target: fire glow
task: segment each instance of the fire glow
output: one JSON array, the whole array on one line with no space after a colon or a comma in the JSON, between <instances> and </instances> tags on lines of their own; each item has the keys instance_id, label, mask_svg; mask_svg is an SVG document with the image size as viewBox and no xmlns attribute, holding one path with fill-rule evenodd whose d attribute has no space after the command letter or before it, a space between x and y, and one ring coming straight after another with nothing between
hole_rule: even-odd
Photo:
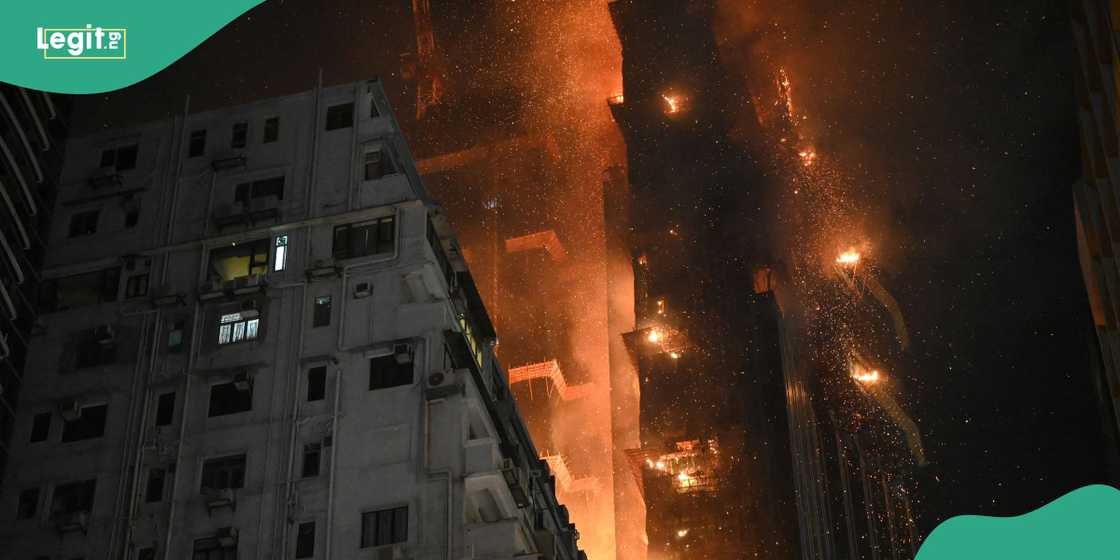
<instances>
[{"instance_id":1,"label":"fire glow","mask_svg":"<svg viewBox=\"0 0 1120 560\"><path fill-rule=\"evenodd\" d=\"M854 249L849 249L841 254L836 258L836 263L846 266L853 266L859 263L861 259L861 254Z\"/></svg>"},{"instance_id":2,"label":"fire glow","mask_svg":"<svg viewBox=\"0 0 1120 560\"><path fill-rule=\"evenodd\" d=\"M681 99L679 95L663 94L662 97L666 104L665 112L670 115L679 113L681 110Z\"/></svg>"},{"instance_id":3,"label":"fire glow","mask_svg":"<svg viewBox=\"0 0 1120 560\"><path fill-rule=\"evenodd\" d=\"M878 370L871 370L853 374L852 377L858 382L866 384L874 384L880 382L880 374Z\"/></svg>"}]
</instances>

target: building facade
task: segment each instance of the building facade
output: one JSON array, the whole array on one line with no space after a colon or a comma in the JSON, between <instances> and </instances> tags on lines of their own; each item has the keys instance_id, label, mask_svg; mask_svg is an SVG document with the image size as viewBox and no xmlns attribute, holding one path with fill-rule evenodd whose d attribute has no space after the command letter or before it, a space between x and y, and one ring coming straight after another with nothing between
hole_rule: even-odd
<instances>
[{"instance_id":1,"label":"building facade","mask_svg":"<svg viewBox=\"0 0 1120 560\"><path fill-rule=\"evenodd\" d=\"M1115 255L1116 230L1120 207L1117 203L1117 187L1120 183L1120 165L1117 158L1120 153L1120 108L1117 91L1120 80L1120 55L1117 48L1116 33L1120 28L1117 3L1101 0L1077 0L1072 3L1072 30L1077 52L1075 80L1081 136L1083 176L1073 187L1079 257L1086 286L1096 335L1090 354L1091 372L1108 447L1106 453L1111 481L1120 484L1120 326L1117 321L1120 310L1120 271Z\"/></svg>"},{"instance_id":2,"label":"building facade","mask_svg":"<svg viewBox=\"0 0 1120 560\"><path fill-rule=\"evenodd\" d=\"M37 313L36 306L40 274L58 175L61 169L67 126L68 99L43 92L33 91L7 84L0 84L0 216L0 481L8 459L15 416L24 377L29 341L36 324Z\"/></svg>"},{"instance_id":3,"label":"building facade","mask_svg":"<svg viewBox=\"0 0 1120 560\"><path fill-rule=\"evenodd\" d=\"M8 553L19 558L416 558L582 558L575 528L555 497L555 478L534 447L492 349L496 335L441 208L426 193L380 83L374 79L194 114L125 129L104 131L74 140L64 167L39 298L44 312L30 348L26 383L12 434L12 459L0 504Z\"/></svg>"}]
</instances>

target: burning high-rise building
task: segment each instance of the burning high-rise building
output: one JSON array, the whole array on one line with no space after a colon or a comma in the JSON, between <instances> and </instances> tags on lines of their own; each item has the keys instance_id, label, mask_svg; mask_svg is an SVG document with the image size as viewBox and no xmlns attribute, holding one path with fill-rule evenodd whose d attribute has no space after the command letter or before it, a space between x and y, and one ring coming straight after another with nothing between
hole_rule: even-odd
<instances>
[{"instance_id":1,"label":"burning high-rise building","mask_svg":"<svg viewBox=\"0 0 1120 560\"><path fill-rule=\"evenodd\" d=\"M649 558L799 557L798 525L793 483L778 309L770 289L753 290L755 272L771 265L760 200L769 181L752 155L731 141L732 115L751 99L745 85L731 78L720 62L712 30L714 7L710 2L640 2L625 0L611 3L611 11L623 49L624 97L608 100L627 142L628 182L612 186L629 190L622 213L607 219L624 221L632 267L637 325L626 337L640 386L640 447L629 451L635 477L640 481L646 506Z\"/></svg>"}]
</instances>

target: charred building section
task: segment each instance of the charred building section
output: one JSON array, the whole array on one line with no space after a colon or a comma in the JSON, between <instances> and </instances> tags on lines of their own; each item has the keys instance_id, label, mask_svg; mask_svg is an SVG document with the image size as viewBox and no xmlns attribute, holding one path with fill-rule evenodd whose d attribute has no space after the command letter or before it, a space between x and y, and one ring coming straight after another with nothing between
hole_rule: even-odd
<instances>
[{"instance_id":1,"label":"charred building section","mask_svg":"<svg viewBox=\"0 0 1120 560\"><path fill-rule=\"evenodd\" d=\"M607 219L627 222L637 328L624 337L640 380L640 448L628 451L634 476L640 480L646 508L650 559L736 557L797 558L800 552L783 373L779 314L772 290L753 290L755 270L770 265L760 208L767 179L749 151L731 143L732 118L752 99L745 85L732 80L720 62L712 31L713 3L645 2L617 1L610 7L623 50L624 95L608 100L627 143L629 197L615 208L629 210Z\"/></svg>"}]
</instances>

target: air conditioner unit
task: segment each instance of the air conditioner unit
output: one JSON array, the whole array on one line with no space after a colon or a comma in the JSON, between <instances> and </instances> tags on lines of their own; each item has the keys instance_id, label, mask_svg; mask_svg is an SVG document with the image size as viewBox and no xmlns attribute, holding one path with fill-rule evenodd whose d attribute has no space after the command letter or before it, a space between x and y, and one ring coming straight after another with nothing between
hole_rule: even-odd
<instances>
[{"instance_id":1,"label":"air conditioner unit","mask_svg":"<svg viewBox=\"0 0 1120 560\"><path fill-rule=\"evenodd\" d=\"M110 345L114 343L115 339L115 333L112 325L107 324L94 328L94 337L100 345Z\"/></svg>"},{"instance_id":2,"label":"air conditioner unit","mask_svg":"<svg viewBox=\"0 0 1120 560\"><path fill-rule=\"evenodd\" d=\"M385 546L378 549L375 555L376 560L407 560L408 556L404 545L398 545Z\"/></svg>"},{"instance_id":3,"label":"air conditioner unit","mask_svg":"<svg viewBox=\"0 0 1120 560\"><path fill-rule=\"evenodd\" d=\"M353 294L355 299L360 299L368 297L372 294L372 285L368 282L362 282L355 284Z\"/></svg>"},{"instance_id":4,"label":"air conditioner unit","mask_svg":"<svg viewBox=\"0 0 1120 560\"><path fill-rule=\"evenodd\" d=\"M215 537L219 542L222 547L231 547L237 544L238 536L238 530L233 527L224 527L218 529L215 534Z\"/></svg>"},{"instance_id":5,"label":"air conditioner unit","mask_svg":"<svg viewBox=\"0 0 1120 560\"><path fill-rule=\"evenodd\" d=\"M401 365L409 364L413 362L413 349L411 344L403 343L394 345L394 356L397 363Z\"/></svg>"},{"instance_id":6,"label":"air conditioner unit","mask_svg":"<svg viewBox=\"0 0 1120 560\"><path fill-rule=\"evenodd\" d=\"M466 370L451 370L450 369L432 372L427 376L425 384L425 395L428 400L432 400L458 394L463 394L464 390L463 378Z\"/></svg>"},{"instance_id":7,"label":"air conditioner unit","mask_svg":"<svg viewBox=\"0 0 1120 560\"><path fill-rule=\"evenodd\" d=\"M82 410L81 403L76 399L66 399L60 405L60 414L65 421L74 421L80 419L82 414Z\"/></svg>"},{"instance_id":8,"label":"air conditioner unit","mask_svg":"<svg viewBox=\"0 0 1120 560\"><path fill-rule=\"evenodd\" d=\"M235 388L239 391L249 391L252 387L252 375L246 371L238 371L233 377L233 381Z\"/></svg>"},{"instance_id":9,"label":"air conditioner unit","mask_svg":"<svg viewBox=\"0 0 1120 560\"><path fill-rule=\"evenodd\" d=\"M85 511L77 511L58 515L55 519L56 529L61 533L80 531L84 533L87 530L89 521L89 513Z\"/></svg>"},{"instance_id":10,"label":"air conditioner unit","mask_svg":"<svg viewBox=\"0 0 1120 560\"><path fill-rule=\"evenodd\" d=\"M526 507L530 505L529 495L524 482L522 470L516 465L512 459L508 458L503 458L502 467L502 472L514 500L518 507Z\"/></svg>"},{"instance_id":11,"label":"air conditioner unit","mask_svg":"<svg viewBox=\"0 0 1120 560\"><path fill-rule=\"evenodd\" d=\"M204 488L203 493L208 511L212 511L215 509L226 507L234 508L236 503L236 495L234 489L230 488L218 489L208 488ZM233 535L236 536L236 531Z\"/></svg>"}]
</instances>

